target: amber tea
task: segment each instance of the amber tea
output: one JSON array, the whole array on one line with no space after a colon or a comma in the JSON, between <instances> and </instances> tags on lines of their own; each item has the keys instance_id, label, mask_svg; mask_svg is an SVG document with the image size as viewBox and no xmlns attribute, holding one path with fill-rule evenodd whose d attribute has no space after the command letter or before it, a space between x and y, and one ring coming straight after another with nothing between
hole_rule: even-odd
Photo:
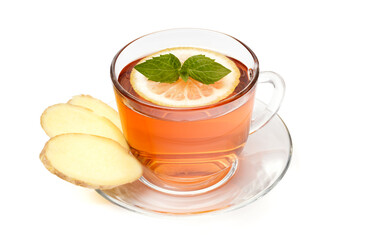
<instances>
[{"instance_id":1,"label":"amber tea","mask_svg":"<svg viewBox=\"0 0 366 240\"><path fill-rule=\"evenodd\" d=\"M136 92L131 83L131 71L141 59L135 60L123 68L119 75L118 80L121 87L137 101L127 101L115 87L117 103L124 134L132 152L146 168L144 175L145 179L154 184L172 190L196 190L210 186L220 181L228 174L236 160L236 155L242 151L247 139L250 125L254 99L254 89L247 91L245 98L235 99L237 93L244 91L250 82L248 69L244 64L233 58L229 58L236 66L240 75L238 83L232 93L216 103L197 107L179 107L163 106L154 103L142 97ZM184 83L180 78L176 88L165 94L174 99L182 99L180 84L189 89L189 82ZM158 83L151 81L153 91L158 92L164 90L164 86L169 87L169 83ZM200 84L202 96L210 94L206 86ZM185 97L193 99L197 97L185 93ZM163 87L157 90L153 87L158 84ZM219 86L219 81L211 86ZM190 94L194 90L188 90ZM194 81L192 78L187 81Z\"/></svg>"}]
</instances>

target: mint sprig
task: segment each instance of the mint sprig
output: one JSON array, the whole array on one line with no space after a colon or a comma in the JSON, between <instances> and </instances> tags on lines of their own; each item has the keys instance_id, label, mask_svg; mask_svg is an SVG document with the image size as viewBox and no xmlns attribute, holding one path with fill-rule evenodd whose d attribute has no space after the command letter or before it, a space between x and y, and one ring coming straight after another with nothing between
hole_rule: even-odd
<instances>
[{"instance_id":1,"label":"mint sprig","mask_svg":"<svg viewBox=\"0 0 366 240\"><path fill-rule=\"evenodd\" d=\"M212 84L218 81L231 72L232 71L228 69L214 60L203 55L195 55L188 58L182 65L177 57L170 53L171 54L166 54L155 57L137 65L134 68L150 80L158 82L167 83L172 83L176 81L181 77L185 82L190 77L202 83L207 84Z\"/></svg>"}]
</instances>

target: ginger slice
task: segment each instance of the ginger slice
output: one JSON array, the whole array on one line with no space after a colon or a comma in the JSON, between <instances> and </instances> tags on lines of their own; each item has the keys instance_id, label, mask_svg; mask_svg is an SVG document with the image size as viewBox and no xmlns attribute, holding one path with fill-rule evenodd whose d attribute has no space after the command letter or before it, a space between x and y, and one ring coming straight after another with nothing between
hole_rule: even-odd
<instances>
[{"instance_id":1,"label":"ginger slice","mask_svg":"<svg viewBox=\"0 0 366 240\"><path fill-rule=\"evenodd\" d=\"M118 112L108 105L100 100L92 97L93 96L87 95L79 95L73 97L67 102L70 104L79 106L87 108L91 110L95 113L101 116L105 117L111 121L122 131L122 128L120 118Z\"/></svg>"},{"instance_id":2,"label":"ginger slice","mask_svg":"<svg viewBox=\"0 0 366 240\"><path fill-rule=\"evenodd\" d=\"M56 136L50 139L46 144L40 155L41 160L45 166L50 172L67 181L80 186L97 189L108 189L137 180L142 174L142 168L137 159L132 156L117 142L108 138L86 134L74 133L69 133Z\"/></svg>"},{"instance_id":3,"label":"ginger slice","mask_svg":"<svg viewBox=\"0 0 366 240\"><path fill-rule=\"evenodd\" d=\"M69 133L82 133L100 136L112 139L118 142L124 147L128 149L127 143L122 133L117 126L114 125L111 121L104 117L98 115L86 108L69 104L57 104L47 108L43 113L41 117L41 125L44 130L48 136L53 137L60 134Z\"/></svg>"}]
</instances>

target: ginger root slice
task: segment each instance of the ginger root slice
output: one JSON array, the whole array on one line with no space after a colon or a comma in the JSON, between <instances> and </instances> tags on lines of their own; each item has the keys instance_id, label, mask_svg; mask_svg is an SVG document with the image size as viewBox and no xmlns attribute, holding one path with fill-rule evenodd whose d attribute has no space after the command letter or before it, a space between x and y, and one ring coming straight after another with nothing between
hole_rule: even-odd
<instances>
[{"instance_id":1,"label":"ginger root slice","mask_svg":"<svg viewBox=\"0 0 366 240\"><path fill-rule=\"evenodd\" d=\"M122 128L120 118L118 112L108 105L100 100L92 97L93 96L87 95L78 95L73 97L67 102L70 104L79 106L87 108L91 110L95 113L108 119L113 123L122 131Z\"/></svg>"},{"instance_id":2,"label":"ginger root slice","mask_svg":"<svg viewBox=\"0 0 366 240\"><path fill-rule=\"evenodd\" d=\"M108 119L104 117L100 116L96 114L92 111L86 108L69 104L61 103L63 104L58 104L48 107L43 113L41 117L41 125L44 130L48 136L53 137L60 134L69 133L82 133L100 136L112 139L116 141L121 144L124 148L129 149L128 145L120 129L115 125Z\"/></svg>"},{"instance_id":3,"label":"ginger root slice","mask_svg":"<svg viewBox=\"0 0 366 240\"><path fill-rule=\"evenodd\" d=\"M77 133L69 133L56 136L50 139L45 145L40 155L41 160L45 166L50 172L67 181L83 187L98 189L108 189L137 180L142 174L142 165L132 156L117 142L108 138L93 135Z\"/></svg>"}]
</instances>

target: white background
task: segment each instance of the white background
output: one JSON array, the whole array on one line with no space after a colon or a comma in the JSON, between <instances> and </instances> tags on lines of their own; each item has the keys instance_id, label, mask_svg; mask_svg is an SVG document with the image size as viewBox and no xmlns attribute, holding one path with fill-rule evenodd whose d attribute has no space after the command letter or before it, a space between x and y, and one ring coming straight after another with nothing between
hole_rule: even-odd
<instances>
[{"instance_id":1,"label":"white background","mask_svg":"<svg viewBox=\"0 0 366 240\"><path fill-rule=\"evenodd\" d=\"M365 35L366 15L363 1L231 1L190 1L132 1L11 1L0 2L0 36L1 158L0 239L240 239L330 239L337 237L344 239L365 239L365 203L366 163L365 148L366 58L366 39ZM114 106L111 82L109 76L109 66L113 56L121 47L139 36L155 31L174 27L194 27L211 29L227 33L245 42L258 56L262 70L272 70L281 74L287 83L287 92L279 113L291 131L294 143L293 161L284 179L266 196L245 208L221 215L190 218L162 218L145 216L127 211L109 203L93 191L69 184L49 173L37 158L47 139L39 124L39 117L47 106L66 101L73 95L90 94Z\"/></svg>"}]
</instances>

